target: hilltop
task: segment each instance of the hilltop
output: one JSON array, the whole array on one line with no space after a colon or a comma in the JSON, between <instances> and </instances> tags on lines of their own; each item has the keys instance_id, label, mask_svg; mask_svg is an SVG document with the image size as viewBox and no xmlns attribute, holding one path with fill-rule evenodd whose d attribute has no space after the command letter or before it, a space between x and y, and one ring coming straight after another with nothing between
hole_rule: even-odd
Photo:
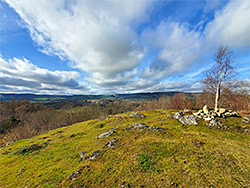
<instances>
[{"instance_id":1,"label":"hilltop","mask_svg":"<svg viewBox=\"0 0 250 188\"><path fill-rule=\"evenodd\" d=\"M0 149L1 173L1 187L126 187L250 187L250 136L248 132L250 125L242 121L242 117L231 117L220 120L222 124L226 125L227 129L210 128L204 120L200 120L197 125L184 125L169 115L175 111L154 110L150 111L133 112L103 117L52 130L44 134L28 139L21 140L11 143Z\"/></svg>"}]
</instances>

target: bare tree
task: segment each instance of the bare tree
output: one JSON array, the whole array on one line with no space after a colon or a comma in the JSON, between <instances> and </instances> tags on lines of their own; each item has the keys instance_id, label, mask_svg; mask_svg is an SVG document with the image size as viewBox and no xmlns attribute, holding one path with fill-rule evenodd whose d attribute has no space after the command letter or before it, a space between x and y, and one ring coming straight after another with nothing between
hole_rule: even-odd
<instances>
[{"instance_id":1,"label":"bare tree","mask_svg":"<svg viewBox=\"0 0 250 188\"><path fill-rule=\"evenodd\" d=\"M204 88L206 92L213 93L215 94L215 100L214 109L216 112L219 104L221 93L222 88L227 85L232 78L235 71L234 72L234 67L232 66L233 56L233 52L231 51L226 47L220 46L215 54L215 65L205 72L205 78L200 81L204 84Z\"/></svg>"}]
</instances>

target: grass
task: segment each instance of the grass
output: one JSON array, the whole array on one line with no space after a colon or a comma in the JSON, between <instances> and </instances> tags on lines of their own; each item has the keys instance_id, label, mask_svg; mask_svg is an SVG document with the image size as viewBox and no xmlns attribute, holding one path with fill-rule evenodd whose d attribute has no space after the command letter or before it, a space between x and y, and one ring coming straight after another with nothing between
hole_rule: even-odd
<instances>
[{"instance_id":1,"label":"grass","mask_svg":"<svg viewBox=\"0 0 250 188\"><path fill-rule=\"evenodd\" d=\"M6 147L0 149L0 183L1 187L94 187L138 187L142 186L147 187L250 187L250 138L249 133L244 132L242 128L250 126L241 122L241 118L232 118L224 119L223 122L231 129L227 130L221 130L211 129L206 126L204 121L200 121L198 126L184 126L176 120L165 118L171 111L164 111L156 110L142 112L147 118L130 118L128 113L112 116L112 118L102 121L92 120L53 130L45 134L30 139L20 140ZM138 130L134 129L124 130L128 125L137 122L142 122L151 127L156 126L163 128L159 131L148 129ZM93 160L86 159L82 159L78 153L85 152L85 156L90 156L95 150L100 150L100 156ZM96 137L107 130L119 126L111 136L100 139ZM89 166L75 179L70 181L69 177L85 166ZM118 140L114 148L105 147L106 143L115 138ZM118 118L124 116L126 118Z\"/></svg>"}]
</instances>

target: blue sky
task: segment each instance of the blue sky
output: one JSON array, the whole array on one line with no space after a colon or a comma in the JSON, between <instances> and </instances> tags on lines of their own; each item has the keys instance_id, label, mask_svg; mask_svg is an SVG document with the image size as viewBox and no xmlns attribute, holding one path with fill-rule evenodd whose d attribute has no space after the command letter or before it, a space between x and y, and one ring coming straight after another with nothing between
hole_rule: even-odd
<instances>
[{"instance_id":1,"label":"blue sky","mask_svg":"<svg viewBox=\"0 0 250 188\"><path fill-rule=\"evenodd\" d=\"M214 64L213 55L220 45L228 46L235 54L234 60L239 80L250 80L250 0L171 0L157 1L145 0L139 1L125 0L107 1L57 0L53 1L49 0L35 1L0 0L0 93L26 93L49 94L102 94L148 92L171 91L200 92L203 88L199 82L204 72Z\"/></svg>"}]
</instances>

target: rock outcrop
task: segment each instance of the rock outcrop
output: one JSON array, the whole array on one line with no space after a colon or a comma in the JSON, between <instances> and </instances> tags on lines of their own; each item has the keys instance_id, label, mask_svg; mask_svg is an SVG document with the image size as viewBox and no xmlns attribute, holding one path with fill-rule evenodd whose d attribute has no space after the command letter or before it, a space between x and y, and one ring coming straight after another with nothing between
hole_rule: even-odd
<instances>
[{"instance_id":1,"label":"rock outcrop","mask_svg":"<svg viewBox=\"0 0 250 188\"><path fill-rule=\"evenodd\" d=\"M198 118L192 115L185 115L187 116L183 116L178 119L180 123L181 122L182 124L189 125L197 125L199 120Z\"/></svg>"},{"instance_id":2,"label":"rock outcrop","mask_svg":"<svg viewBox=\"0 0 250 188\"><path fill-rule=\"evenodd\" d=\"M187 125L197 125L199 120L198 118L193 115L184 115L184 112L179 112L175 113L172 117L176 119L181 123Z\"/></svg>"},{"instance_id":3,"label":"rock outcrop","mask_svg":"<svg viewBox=\"0 0 250 188\"><path fill-rule=\"evenodd\" d=\"M133 127L136 129L146 129L149 127L145 124L140 122L138 123L133 123L132 126Z\"/></svg>"}]
</instances>

